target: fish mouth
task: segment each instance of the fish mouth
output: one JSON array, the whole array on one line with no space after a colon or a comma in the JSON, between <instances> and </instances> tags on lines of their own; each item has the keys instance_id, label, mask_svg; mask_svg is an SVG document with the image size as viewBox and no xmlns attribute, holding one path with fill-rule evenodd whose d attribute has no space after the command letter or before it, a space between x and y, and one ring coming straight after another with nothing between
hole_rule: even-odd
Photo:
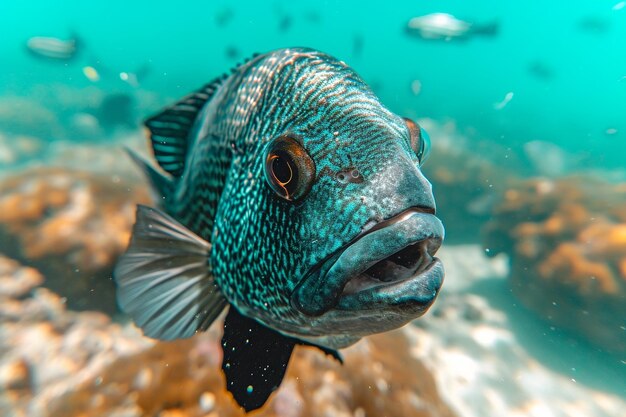
<instances>
[{"instance_id":1,"label":"fish mouth","mask_svg":"<svg viewBox=\"0 0 626 417\"><path fill-rule=\"evenodd\" d=\"M292 305L303 314L310 316L320 316L331 310L356 311L379 309L387 310L392 309L400 310L401 314L416 317L424 313L435 299L443 282L443 264L434 255L441 245L444 235L443 226L431 208L413 207L368 228L354 240L320 263L298 285L292 295Z\"/></svg>"}]
</instances>

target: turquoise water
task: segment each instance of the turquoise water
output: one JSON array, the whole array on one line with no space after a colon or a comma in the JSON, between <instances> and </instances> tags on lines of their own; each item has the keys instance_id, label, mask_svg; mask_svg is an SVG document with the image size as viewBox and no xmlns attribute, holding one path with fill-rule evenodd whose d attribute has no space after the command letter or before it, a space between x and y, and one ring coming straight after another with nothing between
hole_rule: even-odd
<instances>
[{"instance_id":1,"label":"turquoise water","mask_svg":"<svg viewBox=\"0 0 626 417\"><path fill-rule=\"evenodd\" d=\"M438 336L426 342L432 360L443 350L454 361L462 353L485 369L475 388L507 391L509 410L524 400L542 402L541 383L560 394L554 387L567 387L558 401L574 401L571 396L592 389L603 402L591 416L609 415L615 404L626 404L625 325L597 333L616 343L618 353L610 352L586 333L576 332L576 319L587 324L586 295L596 307L607 297L616 311L625 311L626 280L595 296L596 275L581 273L585 295L575 294L567 305L576 317L561 327L551 321L561 302L538 296L539 312L532 310L534 285L546 285L545 281L532 282L526 299L520 302L512 276L542 269L537 266L549 256L536 256L534 264L512 266L500 257L494 263L507 264L504 273L483 256L484 232L493 220L496 234L526 222L537 229L532 243L551 255L562 241L581 250L572 258L623 280L626 275L626 216L615 212L626 197L626 3L619 0L575 1L506 0L343 1L188 1L182 2L51 0L0 0L0 164L1 176L13 169L19 177L31 156L56 161L74 168L93 168L79 157L97 159L93 172L105 170L104 182L139 184L138 175L118 151L127 138L136 149L143 145L139 121L230 69L252 55L283 47L304 46L325 51L355 68L393 112L432 125L433 161L423 169L434 185L439 211L446 227L446 244L454 248L449 257L453 272L433 310L419 325ZM535 196L548 193L563 175L593 173L622 187L599 186L596 195L583 187L589 201L564 186L555 200L571 200L588 218L553 239L540 231L553 210L568 220L569 210ZM442 11L477 24L498 23L499 31L493 36L471 36L467 40L434 41L408 36L405 29L410 18ZM103 239L108 263L87 279L105 276L103 285L71 292L79 301L62 292L67 281L50 285L70 310L100 309L122 324L128 321L115 307L111 274L113 260L123 249ZM38 58L27 52L26 41L35 35L79 40L77 57L66 62ZM84 114L105 117L96 102L113 93L120 98L109 113L119 106L129 125L123 134L93 127ZM3 219L0 211L0 257L5 255L46 272L64 270L47 258L29 259L30 254L3 243ZM525 216L515 216L515 210L492 211L501 197L517 193L527 196ZM51 258L79 275L75 253L53 252ZM114 203L135 207L131 187L121 192L111 187ZM588 246L576 235L599 218L607 228L590 234ZM536 388L516 397L518 385L534 374L540 378ZM28 111L37 101L55 117L37 114L28 130ZM540 180L525 189L514 181L539 174L554 178L554 182ZM94 234L96 242L108 232L97 223L78 230ZM142 72L137 86L121 80L120 73ZM465 151L439 173L437 163L455 156L450 147ZM500 251L508 255L522 253L518 240ZM136 100L137 110L124 115L125 97ZM7 113L22 116L14 133ZM15 137L26 141L13 156L11 148ZM93 66L101 79L91 81L84 73ZM475 156L485 157L488 167L472 165ZM83 153L70 153L77 144L93 147ZM479 408L468 406L466 415L482 415ZM615 246L603 245L603 236L611 234ZM564 288L569 289L569 274L561 272ZM112 221L113 226L123 224L125 213ZM39 142L61 142L60 147L47 147ZM127 171L107 172L118 163ZM56 213L42 210L42 222ZM606 320L601 308L590 314ZM4 406L0 378L0 416ZM490 366L502 360L493 377ZM558 284L545 291L558 293ZM450 310L463 318L450 319ZM0 308L0 336L4 318ZM499 415L495 405L489 415ZM123 211L108 208L115 216ZM527 366L535 373L523 374Z\"/></svg>"},{"instance_id":2,"label":"turquoise water","mask_svg":"<svg viewBox=\"0 0 626 417\"><path fill-rule=\"evenodd\" d=\"M62 82L80 86L91 83L81 73L82 65L93 65L94 60L118 71L131 71L149 62L151 72L141 87L175 97L190 91L253 53L289 46L308 46L325 51L346 61L377 89L384 103L396 112L424 117L449 118L481 137L489 138L506 145L517 146L521 141L538 140L553 142L566 149L591 155L590 163L602 167L621 167L621 157L626 150L626 8L613 10L618 0L600 1L406 1L383 5L353 1L335 2L228 2L188 1L183 4L121 1L38 1L20 2L7 0L0 3L1 42L0 93L20 90L34 83ZM499 21L500 31L496 37L479 37L463 42L429 42L405 36L404 28L409 18L441 10L475 22ZM25 52L24 43L31 36L67 37L73 33L78 34L86 47L77 61L66 65L35 60ZM548 79L534 76L528 68L537 63L549 73ZM510 92L514 93L511 102L500 111L493 108ZM584 22L589 19L601 22L600 29L585 29ZM413 79L421 82L421 93L416 96L410 91ZM362 54L354 56L355 36L362 39ZM229 59L224 52L228 48L236 48L238 59ZM219 26L216 16L225 17L226 22ZM617 133L607 135L607 129L615 129ZM281 20L288 29L280 31Z\"/></svg>"}]
</instances>

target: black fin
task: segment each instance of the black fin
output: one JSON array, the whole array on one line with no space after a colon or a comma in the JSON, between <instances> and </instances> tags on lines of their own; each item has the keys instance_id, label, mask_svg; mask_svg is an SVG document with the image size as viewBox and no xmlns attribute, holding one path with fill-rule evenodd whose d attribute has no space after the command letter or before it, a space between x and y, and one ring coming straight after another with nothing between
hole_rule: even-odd
<instances>
[{"instance_id":1,"label":"black fin","mask_svg":"<svg viewBox=\"0 0 626 417\"><path fill-rule=\"evenodd\" d=\"M188 137L197 116L207 101L209 101L226 76L221 76L195 92L188 95L173 105L167 108L158 114L146 120L144 124L150 130L150 138L155 157L160 167L175 177L180 177L184 170L188 147Z\"/></svg>"},{"instance_id":2,"label":"black fin","mask_svg":"<svg viewBox=\"0 0 626 417\"><path fill-rule=\"evenodd\" d=\"M293 350L296 344L316 347L343 364L343 360L337 351L283 335L238 312L235 307L230 306L224 325L224 333L222 338L223 356L222 368L226 377L227 388L232 394L236 401L248 412L264 405L271 393L277 389L281 383L285 373Z\"/></svg>"},{"instance_id":3,"label":"black fin","mask_svg":"<svg viewBox=\"0 0 626 417\"><path fill-rule=\"evenodd\" d=\"M200 330L206 330L228 303L220 293L212 277L208 260L210 245L171 217L153 208L139 205L130 244L127 250L120 258L115 266L114 277L118 287L117 297L120 307L133 318L136 324L150 337L167 340L190 337Z\"/></svg>"},{"instance_id":4,"label":"black fin","mask_svg":"<svg viewBox=\"0 0 626 417\"><path fill-rule=\"evenodd\" d=\"M179 177L183 174L188 148L189 134L198 115L204 106L213 96L215 92L230 74L223 74L197 91L186 96L178 102L146 120L143 124L150 130L150 138L155 157L160 167L175 177ZM231 73L261 55L257 53L232 69Z\"/></svg>"},{"instance_id":5,"label":"black fin","mask_svg":"<svg viewBox=\"0 0 626 417\"><path fill-rule=\"evenodd\" d=\"M131 158L141 169L143 171L149 182L153 191L155 192L157 201L165 200L173 194L175 185L173 179L159 171L151 165L135 151L125 146L124 149Z\"/></svg>"},{"instance_id":6,"label":"black fin","mask_svg":"<svg viewBox=\"0 0 626 417\"><path fill-rule=\"evenodd\" d=\"M225 374L227 387L237 402L248 412L263 406L272 392L278 388L284 376L291 354L296 343L295 339L286 337L273 330L266 327L252 319L242 316L232 305L225 320L222 344L224 354L222 368Z\"/></svg>"}]
</instances>

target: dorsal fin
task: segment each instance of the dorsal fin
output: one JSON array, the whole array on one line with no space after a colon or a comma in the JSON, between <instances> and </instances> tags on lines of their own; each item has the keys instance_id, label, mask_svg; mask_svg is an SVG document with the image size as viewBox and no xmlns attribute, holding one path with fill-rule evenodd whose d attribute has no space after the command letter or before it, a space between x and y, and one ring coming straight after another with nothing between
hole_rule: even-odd
<instances>
[{"instance_id":1,"label":"dorsal fin","mask_svg":"<svg viewBox=\"0 0 626 417\"><path fill-rule=\"evenodd\" d=\"M217 89L227 76L223 75L214 80L197 91L186 96L178 102L146 120L144 124L149 130L154 156L161 168L177 178L183 174L188 147L188 137L197 116L207 101L209 101Z\"/></svg>"},{"instance_id":2,"label":"dorsal fin","mask_svg":"<svg viewBox=\"0 0 626 417\"><path fill-rule=\"evenodd\" d=\"M217 89L230 74L223 74L197 91L186 96L178 102L146 120L143 124L150 130L150 138L155 158L162 169L166 171L176 178L180 177L183 173L188 149L189 134L194 124L196 117L203 107L212 97ZM244 65L261 55L256 53L231 70L232 73Z\"/></svg>"}]
</instances>

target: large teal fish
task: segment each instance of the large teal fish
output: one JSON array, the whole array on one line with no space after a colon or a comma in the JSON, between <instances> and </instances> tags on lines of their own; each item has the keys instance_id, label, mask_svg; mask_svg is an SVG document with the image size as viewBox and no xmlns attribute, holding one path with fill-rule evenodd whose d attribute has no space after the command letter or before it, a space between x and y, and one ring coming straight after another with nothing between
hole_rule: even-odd
<instances>
[{"instance_id":1,"label":"large teal fish","mask_svg":"<svg viewBox=\"0 0 626 417\"><path fill-rule=\"evenodd\" d=\"M429 149L428 135L414 122L397 116L384 107L363 80L344 63L314 49L292 48L259 55L146 121L155 157L162 171L140 160L159 196L159 208L139 206L130 245L115 268L119 304L150 337L168 340L188 337L206 329L228 305L222 341L227 388L246 410L258 409L280 384L295 344L314 345L341 361L337 349L351 345L364 336L397 328L425 313L438 294L444 274L441 262L433 256L442 243L444 228L436 216L431 186L419 169Z\"/></svg>"}]
</instances>

